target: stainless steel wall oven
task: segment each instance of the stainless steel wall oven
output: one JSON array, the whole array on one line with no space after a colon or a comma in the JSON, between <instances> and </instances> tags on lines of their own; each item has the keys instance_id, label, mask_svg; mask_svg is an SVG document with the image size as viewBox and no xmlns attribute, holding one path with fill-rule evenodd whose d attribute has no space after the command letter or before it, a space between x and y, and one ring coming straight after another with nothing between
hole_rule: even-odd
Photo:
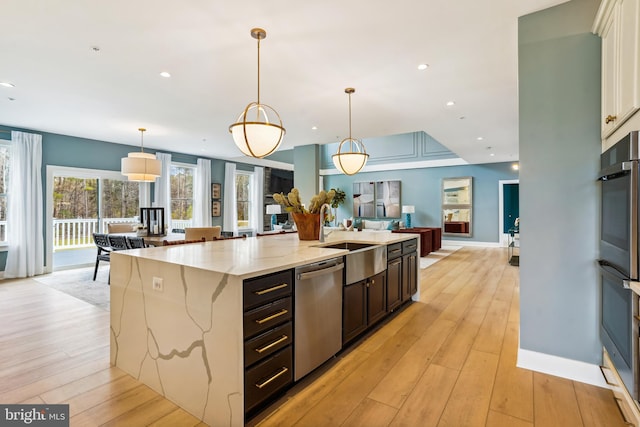
<instances>
[{"instance_id":1,"label":"stainless steel wall oven","mask_svg":"<svg viewBox=\"0 0 640 427\"><path fill-rule=\"evenodd\" d=\"M638 348L640 339L638 309L639 296L630 289L634 285L640 285L638 249L640 171L639 170L640 147L638 131L633 131L601 155L601 170L598 178L602 183L601 196L600 259L601 307L600 334L602 342L614 365L631 396L637 401L639 397L639 359Z\"/></svg>"}]
</instances>

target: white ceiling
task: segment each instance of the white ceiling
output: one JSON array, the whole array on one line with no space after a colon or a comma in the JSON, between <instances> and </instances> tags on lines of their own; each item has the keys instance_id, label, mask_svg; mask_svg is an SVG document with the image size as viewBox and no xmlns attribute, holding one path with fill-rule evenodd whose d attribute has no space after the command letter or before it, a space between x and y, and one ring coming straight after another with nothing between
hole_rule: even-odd
<instances>
[{"instance_id":1,"label":"white ceiling","mask_svg":"<svg viewBox=\"0 0 640 427\"><path fill-rule=\"evenodd\" d=\"M368 0L278 1L152 0L2 0L0 32L0 82L13 82L15 88L0 87L0 124L126 144L140 144L139 127L146 127L145 147L219 158L241 158L227 129L248 103L257 100L257 42L249 35L253 27L265 28L268 37L261 42L261 101L278 111L287 130L281 150L297 145L333 143L348 136L348 98L343 89L356 87L352 100L353 137L366 138L423 130L471 164L518 160L517 17L564 2L560 0L459 0L455 1L411 0L380 2ZM420 63L430 64L426 71L417 71ZM161 71L171 72L171 79L158 76ZM448 100L456 101L453 108L444 106Z\"/></svg>"}]
</instances>

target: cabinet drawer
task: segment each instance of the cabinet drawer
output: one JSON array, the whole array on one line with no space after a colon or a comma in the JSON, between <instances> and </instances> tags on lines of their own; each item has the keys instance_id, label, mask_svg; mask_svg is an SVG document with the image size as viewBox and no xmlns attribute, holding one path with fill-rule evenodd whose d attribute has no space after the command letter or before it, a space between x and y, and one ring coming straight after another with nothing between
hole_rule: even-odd
<instances>
[{"instance_id":1,"label":"cabinet drawer","mask_svg":"<svg viewBox=\"0 0 640 427\"><path fill-rule=\"evenodd\" d=\"M244 310L284 297L291 295L292 291L293 277L293 273L291 269L286 271L280 272L271 275L245 280L244 285Z\"/></svg>"},{"instance_id":2,"label":"cabinet drawer","mask_svg":"<svg viewBox=\"0 0 640 427\"><path fill-rule=\"evenodd\" d=\"M245 412L251 411L268 398L284 388L293 381L293 364L292 349L290 345L285 349L245 372Z\"/></svg>"},{"instance_id":3,"label":"cabinet drawer","mask_svg":"<svg viewBox=\"0 0 640 427\"><path fill-rule=\"evenodd\" d=\"M244 353L245 367L249 366L262 359L278 351L292 343L292 322L287 323L259 335L252 339L245 342Z\"/></svg>"},{"instance_id":4,"label":"cabinet drawer","mask_svg":"<svg viewBox=\"0 0 640 427\"><path fill-rule=\"evenodd\" d=\"M402 253L405 254L418 251L417 250L417 246L418 247L416 239L412 239L407 241L402 242Z\"/></svg>"},{"instance_id":5,"label":"cabinet drawer","mask_svg":"<svg viewBox=\"0 0 640 427\"><path fill-rule=\"evenodd\" d=\"M387 248L387 259L393 259L399 257L402 253L402 243L400 242L401 243L396 243L388 245Z\"/></svg>"},{"instance_id":6,"label":"cabinet drawer","mask_svg":"<svg viewBox=\"0 0 640 427\"><path fill-rule=\"evenodd\" d=\"M247 312L244 315L244 333L245 339L256 335L283 323L291 320L292 316L292 300L290 296L273 302Z\"/></svg>"}]
</instances>

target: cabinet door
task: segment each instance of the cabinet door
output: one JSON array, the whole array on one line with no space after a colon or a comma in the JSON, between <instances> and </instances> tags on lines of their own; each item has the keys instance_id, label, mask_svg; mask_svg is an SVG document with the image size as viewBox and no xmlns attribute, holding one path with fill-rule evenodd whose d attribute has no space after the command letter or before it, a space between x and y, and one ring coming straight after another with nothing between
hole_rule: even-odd
<instances>
[{"instance_id":1,"label":"cabinet door","mask_svg":"<svg viewBox=\"0 0 640 427\"><path fill-rule=\"evenodd\" d=\"M406 301L410 299L412 295L417 292L417 253L412 253L403 256L402 270L403 270L402 276L403 278L402 290L403 294L402 297L402 301Z\"/></svg>"},{"instance_id":2,"label":"cabinet door","mask_svg":"<svg viewBox=\"0 0 640 427\"><path fill-rule=\"evenodd\" d=\"M615 18L619 10L617 4L612 13L612 17L607 23L602 35L602 89L602 134L603 138L612 133L616 125L616 119L610 119L618 114L616 91L617 57L616 53L618 20Z\"/></svg>"},{"instance_id":3,"label":"cabinet door","mask_svg":"<svg viewBox=\"0 0 640 427\"><path fill-rule=\"evenodd\" d=\"M371 325L384 317L387 312L386 287L386 275L384 272L376 275L367 280L367 293L368 297L367 299L368 325Z\"/></svg>"},{"instance_id":4,"label":"cabinet door","mask_svg":"<svg viewBox=\"0 0 640 427\"><path fill-rule=\"evenodd\" d=\"M397 258L389 261L387 271L387 309L390 311L394 309L401 304L402 300L402 258Z\"/></svg>"},{"instance_id":5,"label":"cabinet door","mask_svg":"<svg viewBox=\"0 0 640 427\"><path fill-rule=\"evenodd\" d=\"M365 330L367 326L366 311L366 281L360 281L343 288L343 344L351 340Z\"/></svg>"},{"instance_id":6,"label":"cabinet door","mask_svg":"<svg viewBox=\"0 0 640 427\"><path fill-rule=\"evenodd\" d=\"M638 97L640 77L639 78L638 60L639 54L638 49L639 45L638 38L638 26L640 18L638 4L640 0L620 0L618 14L619 25L618 40L618 57L619 67L618 74L619 78L617 94L619 99L618 104L618 112L616 122L620 124L630 117L639 107Z\"/></svg>"},{"instance_id":7,"label":"cabinet door","mask_svg":"<svg viewBox=\"0 0 640 427\"><path fill-rule=\"evenodd\" d=\"M410 296L416 294L418 289L417 276L418 276L417 272L418 268L417 263L417 253L412 253L407 258L408 264L407 268L409 277L409 286Z\"/></svg>"}]
</instances>

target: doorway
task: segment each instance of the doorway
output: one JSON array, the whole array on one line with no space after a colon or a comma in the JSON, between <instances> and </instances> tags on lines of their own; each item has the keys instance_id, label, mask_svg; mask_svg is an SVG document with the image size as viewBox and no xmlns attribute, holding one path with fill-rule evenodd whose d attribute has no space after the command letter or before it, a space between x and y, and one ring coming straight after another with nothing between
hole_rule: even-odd
<instances>
[{"instance_id":1,"label":"doorway","mask_svg":"<svg viewBox=\"0 0 640 427\"><path fill-rule=\"evenodd\" d=\"M508 243L509 231L514 225L515 219L519 217L519 180L501 180L499 183L499 223L498 227L499 233L499 239L500 245L506 247Z\"/></svg>"},{"instance_id":2,"label":"doorway","mask_svg":"<svg viewBox=\"0 0 640 427\"><path fill-rule=\"evenodd\" d=\"M118 222L133 222L138 215L140 202L148 198L148 183L129 182L118 171L111 171L52 166L47 166L46 197L46 272L94 265L96 252L92 233L106 233L107 223Z\"/></svg>"}]
</instances>

